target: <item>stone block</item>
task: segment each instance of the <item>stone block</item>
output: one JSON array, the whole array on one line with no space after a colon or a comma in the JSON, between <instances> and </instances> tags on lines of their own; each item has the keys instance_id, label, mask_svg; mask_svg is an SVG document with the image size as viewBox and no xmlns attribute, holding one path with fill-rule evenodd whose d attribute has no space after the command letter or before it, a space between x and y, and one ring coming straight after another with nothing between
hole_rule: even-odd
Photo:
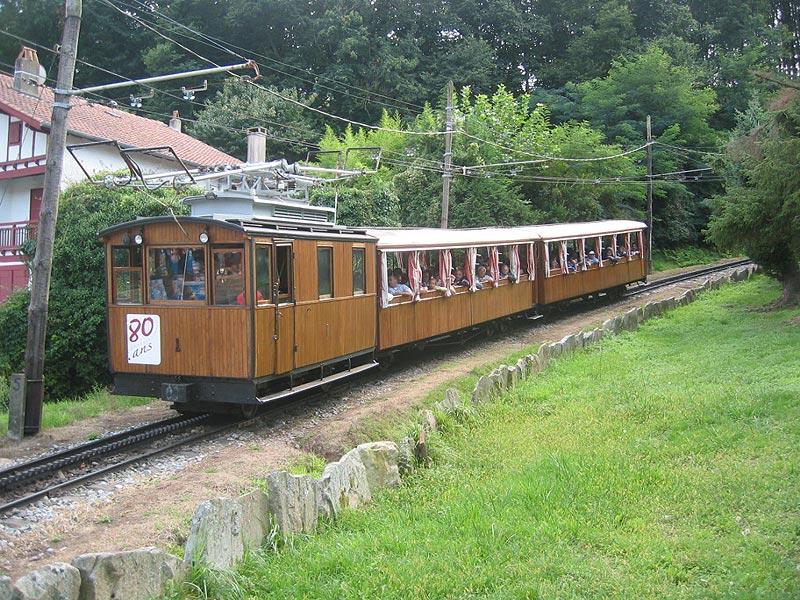
<instances>
[{"instance_id":1,"label":"stone block","mask_svg":"<svg viewBox=\"0 0 800 600\"><path fill-rule=\"evenodd\" d=\"M419 417L419 421L422 427L429 433L437 430L437 422L436 418L434 414L430 409L424 409L420 411Z\"/></svg>"},{"instance_id":2,"label":"stone block","mask_svg":"<svg viewBox=\"0 0 800 600\"><path fill-rule=\"evenodd\" d=\"M559 342L553 342L549 344L548 355L549 359L558 358L562 354L563 350L563 345Z\"/></svg>"},{"instance_id":3,"label":"stone block","mask_svg":"<svg viewBox=\"0 0 800 600\"><path fill-rule=\"evenodd\" d=\"M80 571L81 578L80 595L81 600L145 600L156 597L161 597L171 583L181 581L188 575L188 569L179 559L156 548L145 548L136 550L113 553L84 554L72 560L72 565Z\"/></svg>"},{"instance_id":4,"label":"stone block","mask_svg":"<svg viewBox=\"0 0 800 600\"><path fill-rule=\"evenodd\" d=\"M271 520L285 536L297 533L311 533L316 527L319 515L318 510L321 503L321 495L320 482L311 476L305 475L294 475L285 471L271 472L267 477L267 504Z\"/></svg>"},{"instance_id":5,"label":"stone block","mask_svg":"<svg viewBox=\"0 0 800 600\"><path fill-rule=\"evenodd\" d=\"M318 511L320 515L332 518L338 517L342 509L351 508L356 508L371 501L371 495L367 477L366 469L357 450L351 450L338 461L326 465L320 479L320 505ZM414 441L410 438L406 438L398 448L398 469L400 464L405 464L404 470L408 472L413 469L414 461ZM405 453L400 461L401 449Z\"/></svg>"},{"instance_id":6,"label":"stone block","mask_svg":"<svg viewBox=\"0 0 800 600\"><path fill-rule=\"evenodd\" d=\"M62 563L55 563L38 568L17 579L15 586L19 591L21 600L78 600L81 586L81 575L79 570L70 564Z\"/></svg>"},{"instance_id":7,"label":"stone block","mask_svg":"<svg viewBox=\"0 0 800 600\"><path fill-rule=\"evenodd\" d=\"M370 493L373 494L378 490L385 487L392 487L400 484L400 479L398 465L398 447L394 442L386 441L380 441L362 444L355 449L366 470L366 477Z\"/></svg>"},{"instance_id":8,"label":"stone block","mask_svg":"<svg viewBox=\"0 0 800 600\"><path fill-rule=\"evenodd\" d=\"M413 438L407 436L398 443L398 469L401 477L413 473L415 466L415 442ZM325 474L323 472L323 486L322 490L323 494L323 503L325 499L325 487L324 478ZM364 476L365 487L367 492L369 491L366 485L366 476Z\"/></svg>"},{"instance_id":9,"label":"stone block","mask_svg":"<svg viewBox=\"0 0 800 600\"><path fill-rule=\"evenodd\" d=\"M517 360L516 366L516 370L518 374L519 381L526 381L529 377L529 362L527 357L523 357Z\"/></svg>"},{"instance_id":10,"label":"stone block","mask_svg":"<svg viewBox=\"0 0 800 600\"><path fill-rule=\"evenodd\" d=\"M219 569L231 569L244 555L244 544L242 528L242 505L234 499L221 497L202 502L197 508L191 520L190 531L186 541L184 554L186 562L198 562Z\"/></svg>"},{"instance_id":11,"label":"stone block","mask_svg":"<svg viewBox=\"0 0 800 600\"><path fill-rule=\"evenodd\" d=\"M476 383L472 396L472 402L478 404L489 401L491 398L493 391L493 382L489 376L481 376Z\"/></svg>"},{"instance_id":12,"label":"stone block","mask_svg":"<svg viewBox=\"0 0 800 600\"><path fill-rule=\"evenodd\" d=\"M462 406L462 403L459 391L453 388L449 388L445 391L445 395L444 399L434 404L434 408L439 411L445 413L452 413Z\"/></svg>"},{"instance_id":13,"label":"stone block","mask_svg":"<svg viewBox=\"0 0 800 600\"><path fill-rule=\"evenodd\" d=\"M0 600L21 600L21 595L17 589L12 583L12 580L6 576L0 576Z\"/></svg>"},{"instance_id":14,"label":"stone block","mask_svg":"<svg viewBox=\"0 0 800 600\"><path fill-rule=\"evenodd\" d=\"M241 533L242 543L245 549L259 548L270 533L270 525L267 504L267 495L259 489L237 498L241 514Z\"/></svg>"}]
</instances>

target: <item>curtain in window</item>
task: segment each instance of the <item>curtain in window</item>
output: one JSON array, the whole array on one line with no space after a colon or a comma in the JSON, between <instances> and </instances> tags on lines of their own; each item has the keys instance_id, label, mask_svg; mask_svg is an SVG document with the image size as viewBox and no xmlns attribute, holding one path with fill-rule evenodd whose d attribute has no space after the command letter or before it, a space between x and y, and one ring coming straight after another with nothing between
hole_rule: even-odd
<instances>
[{"instance_id":1,"label":"curtain in window","mask_svg":"<svg viewBox=\"0 0 800 600\"><path fill-rule=\"evenodd\" d=\"M567 244L566 240L560 241L560 268L562 274L568 274L567 255Z\"/></svg>"},{"instance_id":2,"label":"curtain in window","mask_svg":"<svg viewBox=\"0 0 800 600\"><path fill-rule=\"evenodd\" d=\"M452 255L449 249L439 250L439 278L441 281L441 285L446 288L445 295L446 297L450 297L454 292L452 272Z\"/></svg>"},{"instance_id":3,"label":"curtain in window","mask_svg":"<svg viewBox=\"0 0 800 600\"><path fill-rule=\"evenodd\" d=\"M489 250L490 267L491 275L493 279L493 287L498 287L499 283L499 254L497 246L492 246Z\"/></svg>"},{"instance_id":4,"label":"curtain in window","mask_svg":"<svg viewBox=\"0 0 800 600\"><path fill-rule=\"evenodd\" d=\"M510 271L513 275L513 283L517 283L519 281L520 273L520 263L519 250L518 245L512 245L510 248L510 260L509 258L510 266L509 264Z\"/></svg>"},{"instance_id":5,"label":"curtain in window","mask_svg":"<svg viewBox=\"0 0 800 600\"><path fill-rule=\"evenodd\" d=\"M527 254L528 274L529 280L533 280L535 277L535 256L534 245L535 244L531 243L526 245Z\"/></svg>"},{"instance_id":6,"label":"curtain in window","mask_svg":"<svg viewBox=\"0 0 800 600\"><path fill-rule=\"evenodd\" d=\"M617 255L617 235L615 234L613 235L612 236L612 255L616 257Z\"/></svg>"},{"instance_id":7,"label":"curtain in window","mask_svg":"<svg viewBox=\"0 0 800 600\"><path fill-rule=\"evenodd\" d=\"M465 266L464 264L465 275L469 283L469 289L473 292L478 291L475 282L475 267L477 259L477 249L474 247L469 247L465 253Z\"/></svg>"},{"instance_id":8,"label":"curtain in window","mask_svg":"<svg viewBox=\"0 0 800 600\"><path fill-rule=\"evenodd\" d=\"M581 267L584 271L587 269L586 258L585 239L581 238L579 247L580 261Z\"/></svg>"},{"instance_id":9,"label":"curtain in window","mask_svg":"<svg viewBox=\"0 0 800 600\"><path fill-rule=\"evenodd\" d=\"M393 295L388 292L389 287L388 282L388 270L387 257L385 252L380 252L380 267L382 275L381 296L381 306L384 308L388 307Z\"/></svg>"},{"instance_id":10,"label":"curtain in window","mask_svg":"<svg viewBox=\"0 0 800 600\"><path fill-rule=\"evenodd\" d=\"M631 255L630 257L631 252L630 241L630 233L626 233L628 234L625 234L625 246L626 260L631 260Z\"/></svg>"},{"instance_id":11,"label":"curtain in window","mask_svg":"<svg viewBox=\"0 0 800 600\"><path fill-rule=\"evenodd\" d=\"M407 252L407 259L409 283L414 295L414 300L417 301L421 300L420 293L421 282L422 276L422 272L419 261L419 251Z\"/></svg>"},{"instance_id":12,"label":"curtain in window","mask_svg":"<svg viewBox=\"0 0 800 600\"><path fill-rule=\"evenodd\" d=\"M638 233L639 247L639 255L643 257L644 255L643 233L644 232L640 229ZM649 247L648 250L649 252Z\"/></svg>"},{"instance_id":13,"label":"curtain in window","mask_svg":"<svg viewBox=\"0 0 800 600\"><path fill-rule=\"evenodd\" d=\"M597 237L595 241L595 249L596 255L599 261L599 266L602 267L603 265L603 254L602 237Z\"/></svg>"},{"instance_id":14,"label":"curtain in window","mask_svg":"<svg viewBox=\"0 0 800 600\"><path fill-rule=\"evenodd\" d=\"M550 277L551 270L550 265L549 246L549 242L544 242L545 264L545 276Z\"/></svg>"}]
</instances>

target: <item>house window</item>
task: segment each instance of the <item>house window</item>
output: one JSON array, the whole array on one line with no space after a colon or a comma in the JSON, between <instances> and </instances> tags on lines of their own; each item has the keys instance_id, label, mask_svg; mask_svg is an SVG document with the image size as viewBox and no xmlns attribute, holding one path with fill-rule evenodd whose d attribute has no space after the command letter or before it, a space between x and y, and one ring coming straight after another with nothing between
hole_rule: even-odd
<instances>
[{"instance_id":1,"label":"house window","mask_svg":"<svg viewBox=\"0 0 800 600\"><path fill-rule=\"evenodd\" d=\"M217 248L213 249L214 281L213 297L215 305L243 305L245 301L245 286L243 258L243 250L230 248Z\"/></svg>"},{"instance_id":2,"label":"house window","mask_svg":"<svg viewBox=\"0 0 800 600\"><path fill-rule=\"evenodd\" d=\"M199 247L184 247L150 248L148 254L149 294L151 301L206 301L205 268L205 248Z\"/></svg>"},{"instance_id":3,"label":"house window","mask_svg":"<svg viewBox=\"0 0 800 600\"><path fill-rule=\"evenodd\" d=\"M317 251L318 265L318 292L319 298L329 298L333 296L333 284L332 280L333 270L333 248L329 247L318 247Z\"/></svg>"},{"instance_id":4,"label":"house window","mask_svg":"<svg viewBox=\"0 0 800 600\"><path fill-rule=\"evenodd\" d=\"M112 247L112 267L113 303L118 304L143 304L142 273L142 250L141 246Z\"/></svg>"},{"instance_id":5,"label":"house window","mask_svg":"<svg viewBox=\"0 0 800 600\"><path fill-rule=\"evenodd\" d=\"M353 294L361 294L365 293L366 270L365 259L366 252L364 248L352 248L352 263L353 285Z\"/></svg>"},{"instance_id":6,"label":"house window","mask_svg":"<svg viewBox=\"0 0 800 600\"><path fill-rule=\"evenodd\" d=\"M21 144L22 132L22 121L17 121L9 124L8 137L8 146L17 145Z\"/></svg>"}]
</instances>

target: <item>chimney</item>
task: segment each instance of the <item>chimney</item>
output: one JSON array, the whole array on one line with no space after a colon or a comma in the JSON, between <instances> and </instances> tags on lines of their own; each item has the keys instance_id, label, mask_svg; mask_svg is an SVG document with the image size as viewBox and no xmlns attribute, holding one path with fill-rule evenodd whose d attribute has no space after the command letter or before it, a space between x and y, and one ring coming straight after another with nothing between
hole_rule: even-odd
<instances>
[{"instance_id":1,"label":"chimney","mask_svg":"<svg viewBox=\"0 0 800 600\"><path fill-rule=\"evenodd\" d=\"M46 71L39 62L38 56L36 50L23 46L15 62L15 66L13 84L13 88L18 91L26 94L38 97L39 93L38 86L45 84Z\"/></svg>"},{"instance_id":2,"label":"chimney","mask_svg":"<svg viewBox=\"0 0 800 600\"><path fill-rule=\"evenodd\" d=\"M247 164L259 163L266 162L266 129L259 127L256 127L247 129Z\"/></svg>"},{"instance_id":3,"label":"chimney","mask_svg":"<svg viewBox=\"0 0 800 600\"><path fill-rule=\"evenodd\" d=\"M170 118L169 125L170 128L180 133L182 129L182 122L180 118L179 111L175 110L172 113L172 117Z\"/></svg>"}]
</instances>

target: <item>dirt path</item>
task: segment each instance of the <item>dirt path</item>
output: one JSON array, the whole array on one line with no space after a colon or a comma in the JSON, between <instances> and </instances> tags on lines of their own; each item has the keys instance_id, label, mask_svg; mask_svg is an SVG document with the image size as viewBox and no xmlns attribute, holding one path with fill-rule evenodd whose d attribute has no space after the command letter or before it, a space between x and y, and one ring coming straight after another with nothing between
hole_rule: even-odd
<instances>
[{"instance_id":1,"label":"dirt path","mask_svg":"<svg viewBox=\"0 0 800 600\"><path fill-rule=\"evenodd\" d=\"M430 392L443 383L481 367L501 361L506 355L532 345L559 339L574 331L591 328L612 316L655 299L671 296L689 284L679 284L613 304L587 305L587 310L547 322L517 320L503 336L475 341L447 350L431 350L402 358L390 373L377 373L357 381L333 397L283 407L265 416L259 425L131 469L48 506L46 502L24 518L11 518L11 526L0 527L0 570L15 577L30 569L57 560L69 562L73 557L86 552L120 550L152 545L173 549L182 544L192 512L202 499L223 495L233 495L253 487L255 480L292 462L305 451L313 451L329 459L338 457L343 450L363 441L365 426L377 416L412 412ZM97 418L47 433L52 436L42 447L33 443L26 448L44 448L54 440L85 439L86 431L118 428L142 418L153 420L169 412L162 406L154 405Z\"/></svg>"}]
</instances>

